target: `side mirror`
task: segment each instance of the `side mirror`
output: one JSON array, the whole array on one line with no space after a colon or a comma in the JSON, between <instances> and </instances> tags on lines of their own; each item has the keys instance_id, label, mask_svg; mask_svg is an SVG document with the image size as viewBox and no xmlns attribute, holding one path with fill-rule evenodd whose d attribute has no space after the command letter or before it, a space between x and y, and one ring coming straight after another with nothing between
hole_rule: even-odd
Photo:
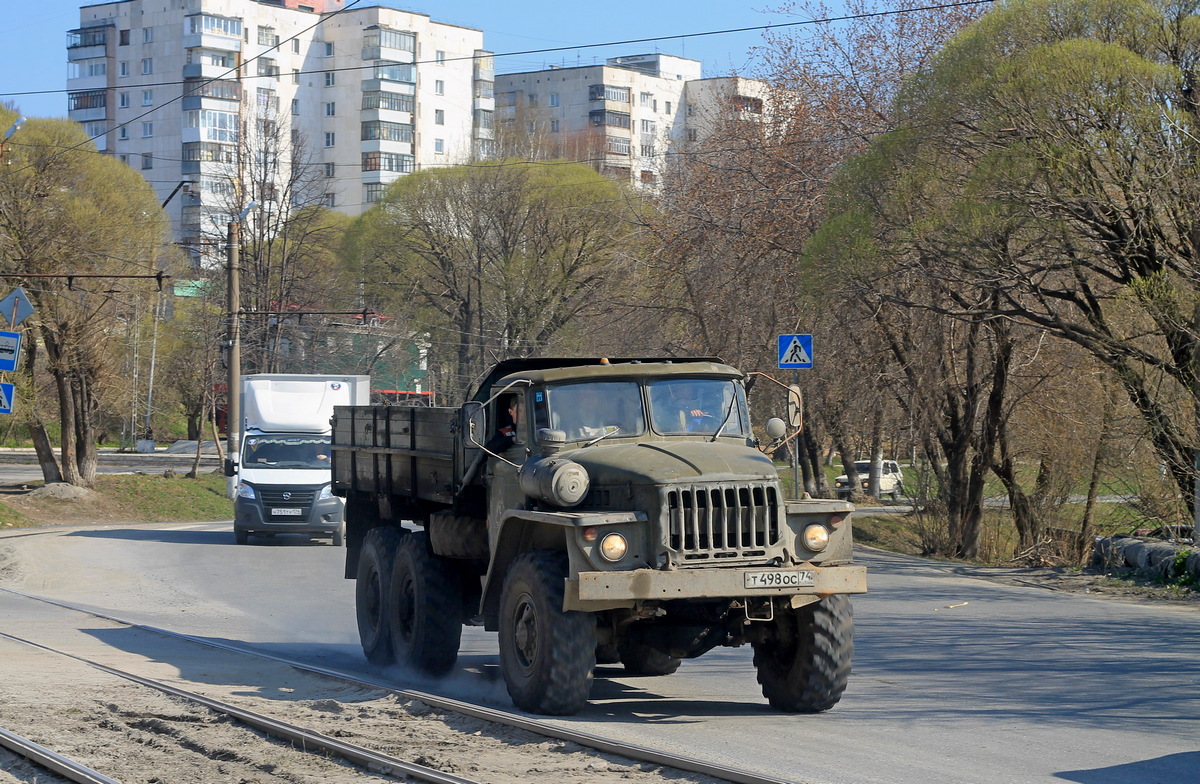
<instances>
[{"instance_id":1,"label":"side mirror","mask_svg":"<svg viewBox=\"0 0 1200 784\"><path fill-rule=\"evenodd\" d=\"M487 439L486 418L483 404L477 401L469 401L461 407L461 430L465 447L482 448Z\"/></svg>"},{"instance_id":2,"label":"side mirror","mask_svg":"<svg viewBox=\"0 0 1200 784\"><path fill-rule=\"evenodd\" d=\"M775 417L768 420L765 426L768 437L773 440L783 438L788 432L788 428L782 419Z\"/></svg>"},{"instance_id":3,"label":"side mirror","mask_svg":"<svg viewBox=\"0 0 1200 784\"><path fill-rule=\"evenodd\" d=\"M224 461L224 475L227 477L233 477L237 475L237 462L231 458L226 458Z\"/></svg>"}]
</instances>

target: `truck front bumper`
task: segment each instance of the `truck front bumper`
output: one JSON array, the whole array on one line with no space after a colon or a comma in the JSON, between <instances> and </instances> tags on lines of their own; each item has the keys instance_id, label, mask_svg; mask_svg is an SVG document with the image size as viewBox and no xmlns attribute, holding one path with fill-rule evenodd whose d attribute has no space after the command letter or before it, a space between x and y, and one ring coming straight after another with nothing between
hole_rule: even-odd
<instances>
[{"instance_id":1,"label":"truck front bumper","mask_svg":"<svg viewBox=\"0 0 1200 784\"><path fill-rule=\"evenodd\" d=\"M331 536L343 526L344 504L340 498L333 497L318 500L305 507L301 507L301 515L272 515L269 508L265 514L262 504L254 499L237 498L234 502L234 531L250 534L290 533Z\"/></svg>"},{"instance_id":2,"label":"truck front bumper","mask_svg":"<svg viewBox=\"0 0 1200 784\"><path fill-rule=\"evenodd\" d=\"M679 599L713 599L738 597L807 596L823 597L838 594L861 594L867 591L865 566L844 565L824 567L808 566L780 568L740 568L657 570L603 571L581 572L577 578L567 579L565 609L585 611L631 607L639 601L653 600L660 601ZM764 574L778 586L748 587L763 580Z\"/></svg>"}]
</instances>

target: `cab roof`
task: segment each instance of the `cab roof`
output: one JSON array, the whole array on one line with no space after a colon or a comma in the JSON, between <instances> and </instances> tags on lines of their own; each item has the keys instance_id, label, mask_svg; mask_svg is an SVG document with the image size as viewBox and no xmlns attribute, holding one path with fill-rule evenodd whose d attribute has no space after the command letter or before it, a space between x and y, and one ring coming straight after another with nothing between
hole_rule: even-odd
<instances>
[{"instance_id":1,"label":"cab roof","mask_svg":"<svg viewBox=\"0 0 1200 784\"><path fill-rule=\"evenodd\" d=\"M642 357L638 358L530 358L505 360L495 366L478 387L473 399L481 401L488 399L493 387L521 379L536 383L611 377L688 375L716 375L730 377L743 377L743 372L721 362L719 358Z\"/></svg>"}]
</instances>

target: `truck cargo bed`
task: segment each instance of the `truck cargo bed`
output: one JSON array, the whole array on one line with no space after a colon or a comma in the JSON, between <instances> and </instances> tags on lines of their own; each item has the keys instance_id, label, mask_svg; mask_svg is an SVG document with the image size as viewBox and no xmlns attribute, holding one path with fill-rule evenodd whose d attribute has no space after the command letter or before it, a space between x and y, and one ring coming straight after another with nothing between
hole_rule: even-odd
<instances>
[{"instance_id":1,"label":"truck cargo bed","mask_svg":"<svg viewBox=\"0 0 1200 784\"><path fill-rule=\"evenodd\" d=\"M459 409L401 406L337 406L333 418L332 453L333 493L343 496L353 491L447 504L452 503L456 477L453 426L457 419Z\"/></svg>"}]
</instances>

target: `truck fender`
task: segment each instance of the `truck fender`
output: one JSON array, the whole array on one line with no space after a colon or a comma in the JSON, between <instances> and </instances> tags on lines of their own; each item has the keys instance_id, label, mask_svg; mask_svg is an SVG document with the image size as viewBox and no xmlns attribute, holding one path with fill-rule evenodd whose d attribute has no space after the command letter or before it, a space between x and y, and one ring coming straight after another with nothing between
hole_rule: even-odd
<instances>
[{"instance_id":1,"label":"truck fender","mask_svg":"<svg viewBox=\"0 0 1200 784\"><path fill-rule=\"evenodd\" d=\"M480 609L485 621L485 628L490 631L497 631L500 597L505 575L510 565L521 553L537 549L564 550L571 554L574 538L568 535L572 529L592 525L644 521L646 516L640 512L614 513L593 513L536 511L511 509L505 511L492 537L492 552L488 571L484 580Z\"/></svg>"}]
</instances>

